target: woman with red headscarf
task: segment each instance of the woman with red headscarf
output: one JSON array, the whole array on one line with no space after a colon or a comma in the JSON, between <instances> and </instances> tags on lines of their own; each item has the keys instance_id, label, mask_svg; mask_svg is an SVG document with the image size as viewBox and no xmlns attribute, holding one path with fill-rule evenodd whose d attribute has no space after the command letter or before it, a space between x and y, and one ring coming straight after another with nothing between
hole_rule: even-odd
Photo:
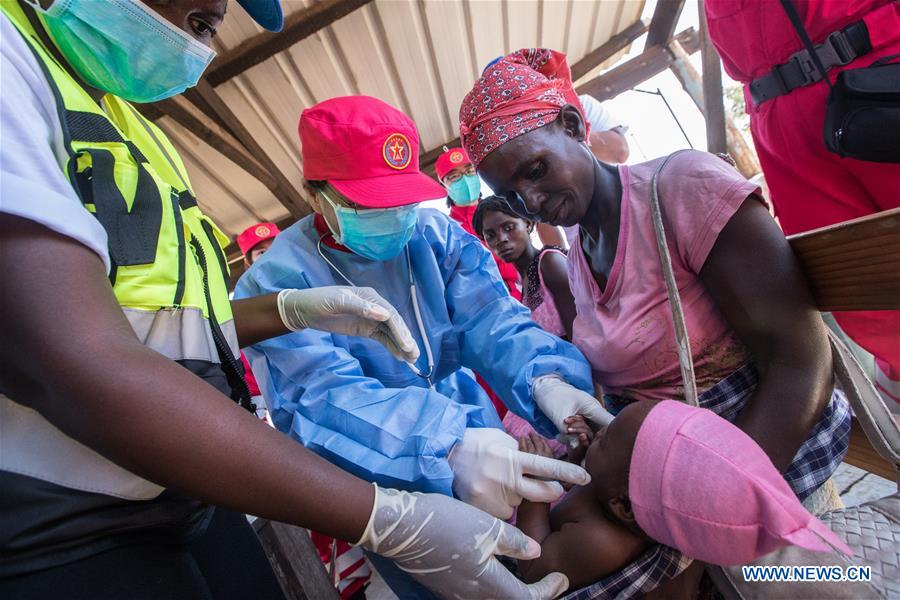
<instances>
[{"instance_id":1,"label":"woman with red headscarf","mask_svg":"<svg viewBox=\"0 0 900 600\"><path fill-rule=\"evenodd\" d=\"M830 352L824 325L807 289L799 265L754 184L747 181L722 159L704 152L686 151L670 158L658 181L662 214L693 353L700 404L733 421L761 445L802 500L810 496L828 479L841 460L848 444L849 412L845 397L833 390ZM543 49L526 49L508 55L487 69L461 104L460 115L462 142L482 178L524 218L565 226L579 225L579 235L569 254L569 278L577 309L572 340L586 356L613 412L635 399L682 399L684 395L670 309L649 211L650 180L665 158L634 165L611 166L596 160L585 143L588 131L563 54Z\"/></svg>"}]
</instances>

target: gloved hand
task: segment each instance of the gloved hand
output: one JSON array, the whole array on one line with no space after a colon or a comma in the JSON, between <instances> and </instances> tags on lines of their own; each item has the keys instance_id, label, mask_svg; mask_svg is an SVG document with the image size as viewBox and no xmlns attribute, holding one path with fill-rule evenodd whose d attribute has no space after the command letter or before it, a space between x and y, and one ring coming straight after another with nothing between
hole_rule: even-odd
<instances>
[{"instance_id":1,"label":"gloved hand","mask_svg":"<svg viewBox=\"0 0 900 600\"><path fill-rule=\"evenodd\" d=\"M456 499L437 494L412 493L376 487L374 507L364 534L357 545L394 561L400 569L408 573L442 598L492 598L553 599L568 587L567 577L560 573L551 573L535 584L527 585L513 576L493 555L497 554L528 560L540 556L540 546L516 528Z\"/></svg>"},{"instance_id":2,"label":"gloved hand","mask_svg":"<svg viewBox=\"0 0 900 600\"><path fill-rule=\"evenodd\" d=\"M580 466L546 457L520 452L516 440L501 430L492 428L467 428L463 437L452 449L448 461L454 475L453 491L460 499L504 520L511 517L515 508L525 499L537 502L552 502L562 495L563 489L559 482L564 482L585 485L590 481L590 476Z\"/></svg>"},{"instance_id":3,"label":"gloved hand","mask_svg":"<svg viewBox=\"0 0 900 600\"><path fill-rule=\"evenodd\" d=\"M609 424L613 419L613 415L604 408L595 397L569 384L556 375L545 375L534 380L532 390L535 403L541 410L554 424L561 434L567 434L567 426L564 420L568 417L579 414L601 427Z\"/></svg>"},{"instance_id":4,"label":"gloved hand","mask_svg":"<svg viewBox=\"0 0 900 600\"><path fill-rule=\"evenodd\" d=\"M277 302L279 314L285 326L292 331L307 328L341 334L371 338L383 344L395 357L406 362L415 362L419 355L419 349L406 325L394 307L385 300L372 287L328 286L308 289L285 289L278 293Z\"/></svg>"}]
</instances>

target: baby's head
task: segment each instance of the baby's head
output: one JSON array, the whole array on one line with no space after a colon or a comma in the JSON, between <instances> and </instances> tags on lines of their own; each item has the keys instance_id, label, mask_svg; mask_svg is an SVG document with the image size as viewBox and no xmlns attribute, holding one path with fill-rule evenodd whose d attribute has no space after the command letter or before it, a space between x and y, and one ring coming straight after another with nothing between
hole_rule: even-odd
<instances>
[{"instance_id":1,"label":"baby's head","mask_svg":"<svg viewBox=\"0 0 900 600\"><path fill-rule=\"evenodd\" d=\"M631 507L628 491L628 482L633 450L638 433L647 415L657 405L656 401L639 401L625 406L609 425L600 429L595 435L586 453L584 465L591 477L590 487L606 513L630 529L638 530Z\"/></svg>"},{"instance_id":2,"label":"baby's head","mask_svg":"<svg viewBox=\"0 0 900 600\"><path fill-rule=\"evenodd\" d=\"M784 545L794 544L811 550L829 552L836 549L852 556L852 551L804 508L762 449L746 434L732 424L708 410L673 401L640 401L625 407L608 427L598 432L587 452L584 465L592 478L591 487L602 507L611 517L659 542L676 548L692 558L719 565L745 564Z\"/></svg>"}]
</instances>

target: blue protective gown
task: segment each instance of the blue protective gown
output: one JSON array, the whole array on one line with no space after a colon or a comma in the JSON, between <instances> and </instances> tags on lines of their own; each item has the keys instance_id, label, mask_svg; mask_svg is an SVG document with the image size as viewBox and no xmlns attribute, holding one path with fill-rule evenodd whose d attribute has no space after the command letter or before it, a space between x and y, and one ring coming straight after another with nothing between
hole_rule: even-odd
<instances>
[{"instance_id":1,"label":"blue protective gown","mask_svg":"<svg viewBox=\"0 0 900 600\"><path fill-rule=\"evenodd\" d=\"M536 377L556 372L573 385L592 393L590 367L581 353L572 345L540 329L530 318L529 310L509 296L490 254L477 239L439 211L419 208L417 228L408 244L423 322L434 354L436 390L429 389L426 381L373 340L306 329L259 343L246 351L277 428L340 467L364 479L399 489L450 494L453 475L446 459L449 452L468 427L501 427L497 412L469 369L479 372L513 412L531 422L543 435L555 435L555 427L534 405L530 387ZM316 247L320 237L311 215L285 230L237 283L235 299L286 290L346 284L320 256ZM372 287L397 309L418 343L421 353L417 365L421 373L427 372L426 355L411 303L406 254L380 263L322 244L322 251L357 286Z\"/></svg>"}]
</instances>

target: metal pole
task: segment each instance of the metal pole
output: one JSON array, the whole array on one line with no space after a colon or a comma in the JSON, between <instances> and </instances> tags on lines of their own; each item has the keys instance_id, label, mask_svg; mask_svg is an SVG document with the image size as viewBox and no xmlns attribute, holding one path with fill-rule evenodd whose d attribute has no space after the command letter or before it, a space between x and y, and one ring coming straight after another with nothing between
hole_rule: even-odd
<instances>
[{"instance_id":1,"label":"metal pole","mask_svg":"<svg viewBox=\"0 0 900 600\"><path fill-rule=\"evenodd\" d=\"M637 92L660 96L673 119L676 123L690 149L695 149L690 140L680 121L668 102L664 95L658 87L655 91L644 90L637 88L632 88Z\"/></svg>"}]
</instances>

